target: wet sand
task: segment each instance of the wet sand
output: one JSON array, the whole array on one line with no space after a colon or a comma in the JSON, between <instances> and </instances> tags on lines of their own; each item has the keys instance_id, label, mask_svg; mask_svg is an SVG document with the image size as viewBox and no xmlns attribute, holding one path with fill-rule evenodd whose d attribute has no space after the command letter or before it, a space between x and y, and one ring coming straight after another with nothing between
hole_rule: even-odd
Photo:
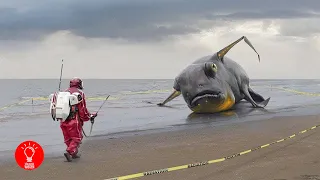
<instances>
[{"instance_id":1,"label":"wet sand","mask_svg":"<svg viewBox=\"0 0 320 180\"><path fill-rule=\"evenodd\" d=\"M320 116L305 116L303 117L286 117L250 122L245 122L222 126L189 129L180 131L164 132L152 134L101 140L87 140L81 147L82 158L68 164L63 157L47 158L39 168L33 171L26 171L20 168L13 162L0 165L0 172L1 180L43 180L47 179L72 180L101 180L136 173L182 165L202 161L218 159L284 138L305 129L320 124ZM275 180L301 180L320 179L320 129L316 128L294 138L223 162L197 167L143 177L138 179L163 179L206 180L219 179L254 180L258 179Z\"/></svg>"}]
</instances>

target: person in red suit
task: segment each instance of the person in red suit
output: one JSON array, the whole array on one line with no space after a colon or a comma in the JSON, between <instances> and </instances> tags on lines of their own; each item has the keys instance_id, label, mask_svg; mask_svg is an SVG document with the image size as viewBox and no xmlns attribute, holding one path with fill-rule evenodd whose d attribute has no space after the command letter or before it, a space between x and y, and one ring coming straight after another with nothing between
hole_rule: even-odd
<instances>
[{"instance_id":1,"label":"person in red suit","mask_svg":"<svg viewBox=\"0 0 320 180\"><path fill-rule=\"evenodd\" d=\"M81 157L78 153L78 149L80 145L83 138L82 129L83 123L89 121L89 119L92 123L97 115L97 113L93 113L91 114L88 110L86 106L86 102L85 93L81 90L83 90L83 83L81 79L79 78L74 78L70 80L70 84L69 88L64 91L69 91L71 94L76 92L80 94L78 97L79 103L71 107L71 112L69 117L64 122L60 121L60 126L62 130L64 138L64 143L66 144L67 148L65 153L64 154L68 162L71 162L73 158L74 159Z\"/></svg>"}]
</instances>

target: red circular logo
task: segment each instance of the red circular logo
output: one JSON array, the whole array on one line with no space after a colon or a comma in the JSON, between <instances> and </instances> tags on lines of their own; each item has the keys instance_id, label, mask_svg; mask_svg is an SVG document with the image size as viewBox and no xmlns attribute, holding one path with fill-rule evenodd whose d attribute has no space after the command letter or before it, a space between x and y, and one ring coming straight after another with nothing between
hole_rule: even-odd
<instances>
[{"instance_id":1,"label":"red circular logo","mask_svg":"<svg viewBox=\"0 0 320 180\"><path fill-rule=\"evenodd\" d=\"M44 152L42 148L37 142L31 141L24 141L18 146L15 152L15 158L18 165L22 168L26 170L32 170L38 168L42 163L44 159Z\"/></svg>"}]
</instances>

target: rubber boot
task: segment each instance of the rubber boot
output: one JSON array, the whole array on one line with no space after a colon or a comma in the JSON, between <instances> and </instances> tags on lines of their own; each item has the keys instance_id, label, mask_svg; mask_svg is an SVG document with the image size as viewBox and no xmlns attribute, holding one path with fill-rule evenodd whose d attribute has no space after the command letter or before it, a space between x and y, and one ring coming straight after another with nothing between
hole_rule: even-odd
<instances>
[{"instance_id":1,"label":"rubber boot","mask_svg":"<svg viewBox=\"0 0 320 180\"><path fill-rule=\"evenodd\" d=\"M72 161L72 159L71 155L67 152L65 152L64 155L67 161L70 162Z\"/></svg>"}]
</instances>

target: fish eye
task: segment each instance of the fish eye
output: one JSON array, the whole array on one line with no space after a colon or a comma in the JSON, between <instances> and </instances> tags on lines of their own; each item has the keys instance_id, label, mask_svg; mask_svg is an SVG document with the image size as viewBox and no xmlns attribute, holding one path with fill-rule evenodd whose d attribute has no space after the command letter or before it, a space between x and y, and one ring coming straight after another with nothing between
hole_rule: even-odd
<instances>
[{"instance_id":1,"label":"fish eye","mask_svg":"<svg viewBox=\"0 0 320 180\"><path fill-rule=\"evenodd\" d=\"M212 63L211 66L212 70L216 73L217 71L217 67L215 63Z\"/></svg>"},{"instance_id":2,"label":"fish eye","mask_svg":"<svg viewBox=\"0 0 320 180\"><path fill-rule=\"evenodd\" d=\"M216 73L217 73L218 68L217 67L215 63L205 63L204 69L205 73L208 77L210 77L214 78Z\"/></svg>"}]
</instances>

